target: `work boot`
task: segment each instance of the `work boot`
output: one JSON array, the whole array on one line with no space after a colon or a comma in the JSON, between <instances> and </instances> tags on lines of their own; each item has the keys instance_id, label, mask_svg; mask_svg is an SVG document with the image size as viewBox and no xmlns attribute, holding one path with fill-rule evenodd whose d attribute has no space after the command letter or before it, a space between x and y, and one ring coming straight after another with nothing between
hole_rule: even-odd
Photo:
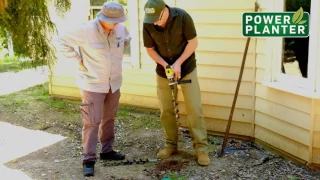
<instances>
[{"instance_id":1,"label":"work boot","mask_svg":"<svg viewBox=\"0 0 320 180\"><path fill-rule=\"evenodd\" d=\"M87 177L90 176L94 176L94 169L95 161L90 161L88 162L84 162L83 165L83 175Z\"/></svg>"},{"instance_id":2,"label":"work boot","mask_svg":"<svg viewBox=\"0 0 320 180\"><path fill-rule=\"evenodd\" d=\"M157 158L160 159L165 159L172 155L173 154L175 154L179 151L175 148L166 148L162 150L157 153Z\"/></svg>"},{"instance_id":3,"label":"work boot","mask_svg":"<svg viewBox=\"0 0 320 180\"><path fill-rule=\"evenodd\" d=\"M100 154L100 159L105 160L123 160L125 159L125 155L123 155L114 151L109 151L111 152L101 153Z\"/></svg>"},{"instance_id":4,"label":"work boot","mask_svg":"<svg viewBox=\"0 0 320 180\"><path fill-rule=\"evenodd\" d=\"M204 152L198 152L197 155L198 160L198 164L202 166L208 166L210 163L210 159L208 155L208 153Z\"/></svg>"}]
</instances>

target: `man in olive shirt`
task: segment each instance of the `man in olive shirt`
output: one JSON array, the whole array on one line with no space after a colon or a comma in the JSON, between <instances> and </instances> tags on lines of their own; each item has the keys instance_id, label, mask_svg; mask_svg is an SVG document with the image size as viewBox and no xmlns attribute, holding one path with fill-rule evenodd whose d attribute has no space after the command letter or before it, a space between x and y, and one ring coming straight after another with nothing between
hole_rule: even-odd
<instances>
[{"instance_id":1,"label":"man in olive shirt","mask_svg":"<svg viewBox=\"0 0 320 180\"><path fill-rule=\"evenodd\" d=\"M178 152L178 128L176 124L175 114L172 99L171 90L169 86L165 71L167 65L172 65L176 79L180 77L183 79L191 79L191 83L181 85L182 90L186 106L190 131L193 139L193 144L199 164L205 166L210 164L210 159L208 155L208 147L206 125L201 104L200 90L197 75L195 52L198 44L197 35L193 21L189 14L182 9L170 7L162 0L148 0L144 7L145 13L143 28L143 33L144 45L149 55L157 64L156 68L157 78L157 93L159 101L161 113L161 121L165 135L165 148L157 153L157 158L164 159L173 154Z\"/></svg>"}]
</instances>

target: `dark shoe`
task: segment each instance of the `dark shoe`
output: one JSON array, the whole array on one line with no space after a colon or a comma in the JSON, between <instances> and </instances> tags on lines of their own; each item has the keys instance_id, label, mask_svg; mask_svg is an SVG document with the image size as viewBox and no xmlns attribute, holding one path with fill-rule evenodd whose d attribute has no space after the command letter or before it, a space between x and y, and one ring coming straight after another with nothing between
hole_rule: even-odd
<instances>
[{"instance_id":1,"label":"dark shoe","mask_svg":"<svg viewBox=\"0 0 320 180\"><path fill-rule=\"evenodd\" d=\"M104 153L100 153L100 159L105 160L121 160L125 159L125 155L123 155L114 151L109 151L111 152Z\"/></svg>"},{"instance_id":2,"label":"dark shoe","mask_svg":"<svg viewBox=\"0 0 320 180\"><path fill-rule=\"evenodd\" d=\"M90 161L88 162L84 162L83 165L83 175L86 176L94 176L94 167L95 163L94 161Z\"/></svg>"}]
</instances>

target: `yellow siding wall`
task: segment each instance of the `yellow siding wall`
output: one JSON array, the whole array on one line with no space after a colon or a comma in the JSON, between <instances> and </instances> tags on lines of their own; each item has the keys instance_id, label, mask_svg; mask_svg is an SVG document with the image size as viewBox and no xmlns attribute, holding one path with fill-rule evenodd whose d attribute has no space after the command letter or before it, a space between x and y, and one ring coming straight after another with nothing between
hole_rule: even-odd
<instances>
[{"instance_id":1,"label":"yellow siding wall","mask_svg":"<svg viewBox=\"0 0 320 180\"><path fill-rule=\"evenodd\" d=\"M320 133L320 101L315 102L316 107L311 105L313 100L270 88L262 84L265 76L266 48L266 40L262 38L252 38L250 44L245 67L230 133L254 137L290 154L310 162L311 156L314 163L320 163L320 143L319 139ZM221 132L225 131L235 91L246 41L241 32L241 16L243 12L253 11L255 0L199 0L195 1L177 0L165 0L169 5L182 8L189 12L195 23L199 40L199 46L196 53L203 108L208 130ZM142 34L143 6L147 0L139 0L140 65L141 69L124 70L124 83L121 89L121 97L120 102L139 106L159 108L156 93L155 63L149 58L143 45ZM55 69L51 81L51 92L53 96L65 96L79 99L79 91L74 82L75 69L76 65L71 61L59 61ZM181 90L179 89L178 96L182 125L187 127L186 116L186 110ZM267 0L260 0L262 6Z\"/></svg>"},{"instance_id":2,"label":"yellow siding wall","mask_svg":"<svg viewBox=\"0 0 320 180\"><path fill-rule=\"evenodd\" d=\"M319 164L320 164L320 100L316 100L314 105L315 105L313 128L313 137L312 142L313 146L312 153L312 163Z\"/></svg>"},{"instance_id":3,"label":"yellow siding wall","mask_svg":"<svg viewBox=\"0 0 320 180\"><path fill-rule=\"evenodd\" d=\"M209 0L189 1L186 3L182 0L165 0L169 6L176 6L184 9L189 12L194 20L197 29L199 41L199 46L196 53L198 68L199 81L202 94L202 100L205 116L208 123L208 130L224 132L225 130L231 107L240 70L241 61L245 47L246 40L241 34L241 14L246 11L253 11L254 5L254 0L229 0L225 1L215 0ZM155 64L148 56L143 45L142 32L143 8L146 0L139 0L139 22L141 69L134 69L132 70L124 69L124 83L121 89L122 95L120 101L124 103L155 108L159 108L156 95ZM253 136L254 83L255 64L254 66L255 57L254 54L256 46L256 41L251 41L249 48L247 59L235 111L233 117L233 123L231 127L231 133L249 136ZM70 61L59 61L54 70L51 83L51 90L53 95L79 98L79 90L75 87L74 77L76 65ZM178 97L183 125L186 125L184 100L180 89Z\"/></svg>"},{"instance_id":4,"label":"yellow siding wall","mask_svg":"<svg viewBox=\"0 0 320 180\"><path fill-rule=\"evenodd\" d=\"M308 147L311 145L311 137L310 133L312 130L312 99L296 95L286 92L270 88L262 84L265 76L266 58L267 49L266 46L266 40L262 38L257 39L256 59L255 100L255 118L254 122L255 126L254 131L254 137L270 145L297 157L301 158L302 160L309 161L311 148ZM265 3L260 3L261 5L265 5Z\"/></svg>"},{"instance_id":5,"label":"yellow siding wall","mask_svg":"<svg viewBox=\"0 0 320 180\"><path fill-rule=\"evenodd\" d=\"M220 132L225 132L226 127L234 96L246 42L246 38L242 37L241 30L241 21L242 13L246 11L253 11L254 7L254 0L228 0L224 1L218 0L206 0L190 1L176 0L176 6L189 12L195 23L199 41L199 45L196 53L198 69L198 73L201 90L203 108L208 130ZM231 126L230 133L235 134L249 136L253 136L253 130L252 125L253 121L254 95L254 64L255 58L254 54L256 46L255 41L251 41L248 52L247 59L238 98L233 116L233 121ZM186 115L185 105L183 102L183 96L181 94L177 96L180 101L181 119L186 127Z\"/></svg>"},{"instance_id":6,"label":"yellow siding wall","mask_svg":"<svg viewBox=\"0 0 320 180\"><path fill-rule=\"evenodd\" d=\"M146 1L147 0L139 0L139 30L140 40L139 44L141 53L141 69L133 69L123 68L123 85L121 89L121 95L120 102L122 103L153 108L158 108L158 104L156 96L156 85L154 67L155 67L153 61L146 56L146 52L143 46L142 33L143 7ZM75 84L75 76L77 72L77 64L71 60L65 58L60 55L57 63L53 68L50 84L50 90L51 94L55 97L62 97L70 99L75 99L80 100L80 95L79 90ZM84 11L79 11L75 8L70 11L70 17L76 17L81 13L83 14ZM167 3L171 6L175 6L175 0L167 0ZM66 20L67 23L72 21Z\"/></svg>"},{"instance_id":7,"label":"yellow siding wall","mask_svg":"<svg viewBox=\"0 0 320 180\"><path fill-rule=\"evenodd\" d=\"M199 46L196 53L198 68L198 73L202 96L202 100L205 116L208 123L208 130L224 132L225 130L231 107L240 70L241 61L245 47L246 40L241 34L241 14L246 11L253 11L255 0L228 0L224 1L216 0L207 0L189 1L186 3L182 0L165 0L169 6L176 6L184 9L189 12L194 20L197 29L199 41ZM142 32L143 8L146 0L139 0L139 22L141 69L136 69L130 70L124 69L124 83L121 89L122 95L120 101L124 103L155 108L159 108L156 96L155 64L148 56L143 45ZM233 117L233 123L231 127L231 133L249 136L253 136L253 119L254 99L255 55L256 41L251 41L249 48L246 64L238 97L235 111ZM56 66L51 81L51 91L52 95L79 98L79 91L75 84L74 76L76 71L76 64L68 60L60 60ZM187 125L185 115L186 113L184 101L181 91L179 89L178 97L183 125Z\"/></svg>"},{"instance_id":8,"label":"yellow siding wall","mask_svg":"<svg viewBox=\"0 0 320 180\"><path fill-rule=\"evenodd\" d=\"M143 26L144 10L143 11L144 6L147 1L145 0L139 0L138 8L139 17L139 32L140 40L139 44L140 50L140 65L141 69L128 70L124 70L123 85L121 89L121 97L120 101L121 103L152 108L159 108L156 92L156 78L154 68L155 70L155 63L148 56L143 44L143 40L142 31ZM175 0L167 0L167 4L171 5L171 6L175 4Z\"/></svg>"}]
</instances>

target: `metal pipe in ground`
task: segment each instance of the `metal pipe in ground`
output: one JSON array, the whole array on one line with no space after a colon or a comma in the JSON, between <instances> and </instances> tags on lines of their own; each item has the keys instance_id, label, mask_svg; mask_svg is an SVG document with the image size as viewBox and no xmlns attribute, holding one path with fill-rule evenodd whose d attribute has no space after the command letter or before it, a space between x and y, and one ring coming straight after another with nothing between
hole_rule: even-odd
<instances>
[{"instance_id":1,"label":"metal pipe in ground","mask_svg":"<svg viewBox=\"0 0 320 180\"><path fill-rule=\"evenodd\" d=\"M220 153L218 153L219 158L220 157L224 155L225 148L227 144L230 128L234 111L236 102L237 100L239 90L242 78L244 67L248 50L249 45L250 41L251 38L249 37L248 36L247 40L243 57L241 67L239 76L235 93L231 110L229 117L229 118L225 134L222 146ZM259 6L258 2L255 2L255 8L254 12L257 12L259 7Z\"/></svg>"}]
</instances>

